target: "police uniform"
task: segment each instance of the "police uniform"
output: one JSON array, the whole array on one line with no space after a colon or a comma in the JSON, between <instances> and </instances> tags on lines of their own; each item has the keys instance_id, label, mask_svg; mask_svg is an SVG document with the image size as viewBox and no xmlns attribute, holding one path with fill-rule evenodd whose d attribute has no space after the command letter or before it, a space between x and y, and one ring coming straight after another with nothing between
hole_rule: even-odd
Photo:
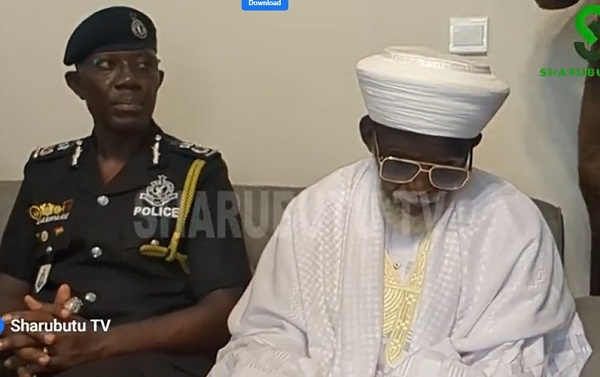
<instances>
[{"instance_id":1,"label":"police uniform","mask_svg":"<svg viewBox=\"0 0 600 377\"><path fill-rule=\"evenodd\" d=\"M234 191L228 177L227 167L219 152L181 141L163 132L157 125L153 125L152 137L144 148L128 162L113 180L104 185L99 169L93 136L38 149L33 152L24 169L24 179L6 228L0 248L0 272L32 284L40 299L51 303L60 284L69 283L75 295L85 301L80 315L90 319L112 319L112 326L154 317L194 305L204 296L218 289L246 286L251 278ZM187 206L187 218L177 245L173 250L173 235ZM196 163L196 187L190 200L189 190L185 186Z\"/></svg>"},{"instance_id":2,"label":"police uniform","mask_svg":"<svg viewBox=\"0 0 600 377\"><path fill-rule=\"evenodd\" d=\"M227 166L219 152L179 140L163 131L157 124L153 123L143 146L110 182L104 184L99 167L93 133L88 137L35 149L25 166L24 179L5 230L0 248L0 272L32 284L39 299L52 302L59 286L68 283L74 294L84 302L80 315L89 319L111 319L111 326L147 319L195 305L205 296L216 290L236 287L245 288L251 277L235 195L229 179ZM68 43L64 61L66 65L76 64L92 52L144 48L156 49L156 31L150 20L140 12L127 7L112 7L98 12L87 19L76 29ZM166 364L153 357L135 361L137 370L122 357L108 365L99 360L98 375L117 375L112 368L120 368L121 361L132 370L130 376L179 375L176 370L189 370L183 375L205 375L209 364L200 356L170 356ZM85 369L83 374L65 372L65 376L96 375ZM174 369L160 369L172 364L178 366Z\"/></svg>"}]
</instances>

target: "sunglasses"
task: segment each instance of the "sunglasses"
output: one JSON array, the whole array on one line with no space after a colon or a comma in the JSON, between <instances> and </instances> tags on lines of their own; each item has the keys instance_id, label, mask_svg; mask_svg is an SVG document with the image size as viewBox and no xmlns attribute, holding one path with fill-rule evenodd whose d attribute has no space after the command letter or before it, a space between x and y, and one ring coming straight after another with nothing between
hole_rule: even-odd
<instances>
[{"instance_id":1,"label":"sunglasses","mask_svg":"<svg viewBox=\"0 0 600 377\"><path fill-rule=\"evenodd\" d=\"M379 155L379 147L376 134L375 139L376 157L379 162L379 174L381 179L388 182L398 184L408 184L415 180L420 173L427 173L430 184L437 189L445 191L453 191L461 189L467 182L470 176L472 161L472 153L469 153L468 160L468 167L457 167L445 165L427 163L390 156L382 158Z\"/></svg>"}]
</instances>

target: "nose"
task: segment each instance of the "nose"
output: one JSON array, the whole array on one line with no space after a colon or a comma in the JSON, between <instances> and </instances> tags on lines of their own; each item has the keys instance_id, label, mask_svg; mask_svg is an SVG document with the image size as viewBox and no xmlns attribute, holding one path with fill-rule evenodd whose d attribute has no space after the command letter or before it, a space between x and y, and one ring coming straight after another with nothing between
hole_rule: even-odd
<instances>
[{"instance_id":1,"label":"nose","mask_svg":"<svg viewBox=\"0 0 600 377\"><path fill-rule=\"evenodd\" d=\"M135 71L131 68L127 62L121 65L121 68L118 73L118 77L116 83L116 88L136 89L140 89L141 85L140 84L139 79Z\"/></svg>"},{"instance_id":2,"label":"nose","mask_svg":"<svg viewBox=\"0 0 600 377\"><path fill-rule=\"evenodd\" d=\"M402 186L403 190L414 192L428 192L436 190L431 184L427 173L421 172L414 180Z\"/></svg>"}]
</instances>

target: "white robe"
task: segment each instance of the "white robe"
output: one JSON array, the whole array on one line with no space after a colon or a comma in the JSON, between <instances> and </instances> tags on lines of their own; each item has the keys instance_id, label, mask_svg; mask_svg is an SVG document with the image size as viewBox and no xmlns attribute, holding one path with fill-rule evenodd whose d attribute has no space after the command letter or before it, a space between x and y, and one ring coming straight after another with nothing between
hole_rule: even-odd
<instances>
[{"instance_id":1,"label":"white robe","mask_svg":"<svg viewBox=\"0 0 600 377\"><path fill-rule=\"evenodd\" d=\"M253 280L228 319L232 339L221 351L209 377L370 377L382 375L393 377L577 377L591 352L564 277L556 246L550 230L534 203L507 182L476 169L470 181L458 194L434 230L421 299L411 331L411 346L391 372L378 371L382 340L383 268L384 222L378 202L378 176L371 158L340 169L298 195L286 208L280 224L264 251Z\"/></svg>"}]
</instances>

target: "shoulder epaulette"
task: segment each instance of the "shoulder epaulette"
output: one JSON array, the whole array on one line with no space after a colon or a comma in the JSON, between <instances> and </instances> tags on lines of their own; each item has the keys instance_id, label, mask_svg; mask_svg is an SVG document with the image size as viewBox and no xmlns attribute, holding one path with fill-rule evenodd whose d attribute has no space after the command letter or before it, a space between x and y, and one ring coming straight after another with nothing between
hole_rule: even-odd
<instances>
[{"instance_id":1,"label":"shoulder epaulette","mask_svg":"<svg viewBox=\"0 0 600 377\"><path fill-rule=\"evenodd\" d=\"M51 145L37 148L31 153L30 157L30 161L45 161L50 160L61 157L67 156L71 154L75 146L82 141L78 139L76 140L66 141Z\"/></svg>"},{"instance_id":2,"label":"shoulder epaulette","mask_svg":"<svg viewBox=\"0 0 600 377\"><path fill-rule=\"evenodd\" d=\"M220 157L220 153L218 150L210 148L189 142L183 141L168 135L164 135L163 138L168 148L173 152L188 156L192 158L207 160L211 160Z\"/></svg>"}]
</instances>

